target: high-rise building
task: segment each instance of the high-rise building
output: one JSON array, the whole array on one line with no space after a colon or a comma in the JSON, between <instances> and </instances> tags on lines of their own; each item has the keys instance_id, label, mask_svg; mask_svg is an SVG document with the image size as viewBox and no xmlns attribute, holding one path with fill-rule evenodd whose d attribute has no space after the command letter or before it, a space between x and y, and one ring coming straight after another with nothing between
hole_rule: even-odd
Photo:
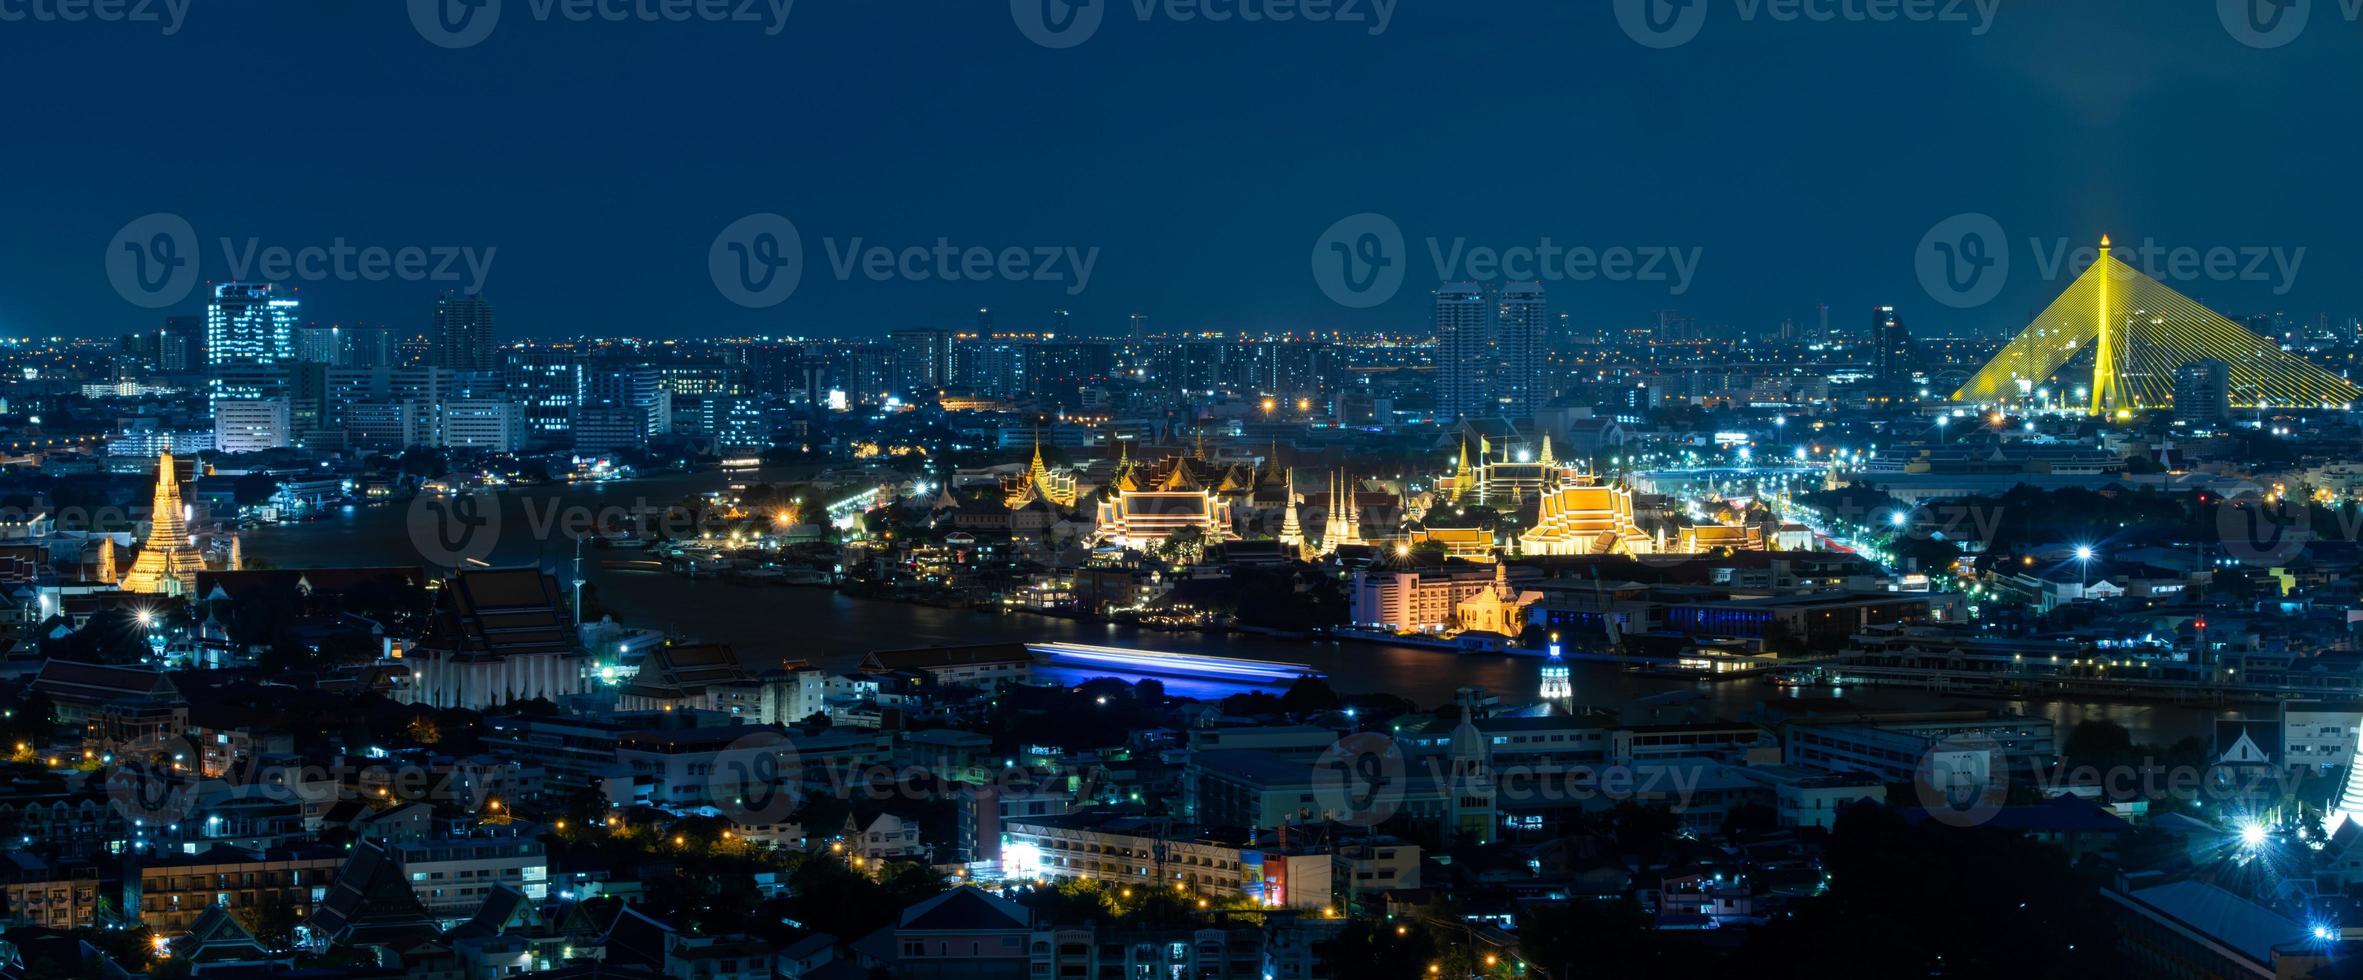
<instances>
[{"instance_id":1,"label":"high-rise building","mask_svg":"<svg viewBox=\"0 0 2363 980\"><path fill-rule=\"evenodd\" d=\"M866 343L854 347L847 352L839 378L847 387L851 402L867 404L883 403L890 396L898 381L898 355L894 344Z\"/></svg>"},{"instance_id":2,"label":"high-rise building","mask_svg":"<svg viewBox=\"0 0 2363 980\"><path fill-rule=\"evenodd\" d=\"M602 454L646 449L647 435L644 413L629 406L603 401L578 407L572 420L573 450L579 454Z\"/></svg>"},{"instance_id":3,"label":"high-rise building","mask_svg":"<svg viewBox=\"0 0 2363 980\"><path fill-rule=\"evenodd\" d=\"M504 357L502 382L510 397L522 406L525 413L529 440L536 445L564 445L571 442L575 410L584 403L585 371L581 360L572 350L547 348L511 349Z\"/></svg>"},{"instance_id":4,"label":"high-rise building","mask_svg":"<svg viewBox=\"0 0 2363 980\"><path fill-rule=\"evenodd\" d=\"M1883 381L1904 381L1910 378L1912 371L1912 345L1909 333L1897 309L1892 306L1881 306L1874 310L1870 335L1873 349L1873 368L1875 376Z\"/></svg>"},{"instance_id":5,"label":"high-rise building","mask_svg":"<svg viewBox=\"0 0 2363 980\"><path fill-rule=\"evenodd\" d=\"M772 428L760 402L755 398L732 396L719 396L708 400L703 427L713 437L718 448L731 451L758 451L772 446Z\"/></svg>"},{"instance_id":6,"label":"high-rise building","mask_svg":"<svg viewBox=\"0 0 2363 980\"><path fill-rule=\"evenodd\" d=\"M160 370L170 373L199 371L206 365L205 352L206 316L167 316L159 335L158 366Z\"/></svg>"},{"instance_id":7,"label":"high-rise building","mask_svg":"<svg viewBox=\"0 0 2363 980\"><path fill-rule=\"evenodd\" d=\"M1319 401L1330 388L1328 376L1329 352L1325 344L1315 341L1289 341L1267 340L1241 346L1246 350L1252 386L1264 395L1276 398L1292 407L1297 402L1305 400Z\"/></svg>"},{"instance_id":8,"label":"high-rise building","mask_svg":"<svg viewBox=\"0 0 2363 980\"><path fill-rule=\"evenodd\" d=\"M894 331L891 336L896 373L896 389L906 395L931 394L937 389L951 384L954 376L954 336L951 331L932 328L913 328ZM990 310L979 310L980 322L990 322Z\"/></svg>"},{"instance_id":9,"label":"high-rise building","mask_svg":"<svg viewBox=\"0 0 2363 980\"><path fill-rule=\"evenodd\" d=\"M1128 321L1129 334L1131 339L1137 341L1146 338L1149 327L1149 318L1147 314L1137 312L1130 314Z\"/></svg>"},{"instance_id":10,"label":"high-rise building","mask_svg":"<svg viewBox=\"0 0 2363 980\"><path fill-rule=\"evenodd\" d=\"M343 348L338 362L340 366L362 368L395 366L397 359L397 340L391 328L384 324L353 323L338 325L337 329Z\"/></svg>"},{"instance_id":11,"label":"high-rise building","mask_svg":"<svg viewBox=\"0 0 2363 980\"><path fill-rule=\"evenodd\" d=\"M2222 360L2205 359L2185 364L2175 369L2173 380L2173 414L2176 421L2196 425L2220 424L2228 420L2230 411L2229 397L2230 365Z\"/></svg>"},{"instance_id":12,"label":"high-rise building","mask_svg":"<svg viewBox=\"0 0 2363 980\"><path fill-rule=\"evenodd\" d=\"M584 386L586 406L626 409L637 431L637 442L643 446L648 438L669 431L671 414L671 393L665 386L662 372L657 368L642 365L625 367L600 367L587 372Z\"/></svg>"},{"instance_id":13,"label":"high-rise building","mask_svg":"<svg viewBox=\"0 0 2363 980\"><path fill-rule=\"evenodd\" d=\"M312 323L299 327L295 333L295 360L302 363L335 366L342 366L347 363L341 328L335 325Z\"/></svg>"},{"instance_id":14,"label":"high-rise building","mask_svg":"<svg viewBox=\"0 0 2363 980\"><path fill-rule=\"evenodd\" d=\"M977 312L976 331L981 336L988 336L994 331L994 318L992 312L989 308L979 308Z\"/></svg>"},{"instance_id":15,"label":"high-rise building","mask_svg":"<svg viewBox=\"0 0 2363 980\"><path fill-rule=\"evenodd\" d=\"M229 364L270 364L294 359L294 334L301 301L278 292L272 284L232 283L217 285L206 315L205 356L209 368Z\"/></svg>"},{"instance_id":16,"label":"high-rise building","mask_svg":"<svg viewBox=\"0 0 2363 980\"><path fill-rule=\"evenodd\" d=\"M980 394L998 397L1022 394L1025 385L1024 346L1020 341L979 336L961 339L956 366L956 382Z\"/></svg>"},{"instance_id":17,"label":"high-rise building","mask_svg":"<svg viewBox=\"0 0 2363 980\"><path fill-rule=\"evenodd\" d=\"M118 363L115 375L119 380L134 377L130 370L133 365L155 365L160 358L161 350L161 339L158 333L142 331L123 335L120 339L120 350L126 363Z\"/></svg>"},{"instance_id":18,"label":"high-rise building","mask_svg":"<svg viewBox=\"0 0 2363 980\"><path fill-rule=\"evenodd\" d=\"M214 366L208 373L208 404L226 400L245 400L288 397L290 389L288 364L277 362L255 362L235 361Z\"/></svg>"},{"instance_id":19,"label":"high-rise building","mask_svg":"<svg viewBox=\"0 0 2363 980\"><path fill-rule=\"evenodd\" d=\"M442 445L451 448L477 449L495 452L515 452L523 450L526 444L526 420L519 406L512 402L498 399L456 399L440 405L440 428Z\"/></svg>"},{"instance_id":20,"label":"high-rise building","mask_svg":"<svg viewBox=\"0 0 2363 980\"><path fill-rule=\"evenodd\" d=\"M244 453L283 448L289 445L292 427L290 402L284 398L263 399L224 399L214 405L216 448L225 453Z\"/></svg>"},{"instance_id":21,"label":"high-rise building","mask_svg":"<svg viewBox=\"0 0 2363 980\"><path fill-rule=\"evenodd\" d=\"M494 314L491 305L478 294L447 293L437 300L430 337L432 345L432 366L458 371L485 372L498 368L494 337Z\"/></svg>"},{"instance_id":22,"label":"high-rise building","mask_svg":"<svg viewBox=\"0 0 2363 980\"><path fill-rule=\"evenodd\" d=\"M1071 341L1062 339L1029 343L1022 356L1027 376L1027 393L1061 405L1077 405L1082 403L1084 389L1107 385L1114 367L1114 350L1109 343L1092 341Z\"/></svg>"},{"instance_id":23,"label":"high-rise building","mask_svg":"<svg viewBox=\"0 0 2363 980\"><path fill-rule=\"evenodd\" d=\"M1544 289L1539 282L1511 284L1504 289L1496 312L1495 347L1501 369L1494 376L1493 399L1510 418L1526 418L1550 400L1544 371L1548 344Z\"/></svg>"},{"instance_id":24,"label":"high-rise building","mask_svg":"<svg viewBox=\"0 0 2363 980\"><path fill-rule=\"evenodd\" d=\"M1435 292L1434 320L1439 380L1437 416L1447 421L1495 415L1494 406L1486 405L1487 377L1490 358L1491 314L1483 291L1475 282L1447 283Z\"/></svg>"}]
</instances>

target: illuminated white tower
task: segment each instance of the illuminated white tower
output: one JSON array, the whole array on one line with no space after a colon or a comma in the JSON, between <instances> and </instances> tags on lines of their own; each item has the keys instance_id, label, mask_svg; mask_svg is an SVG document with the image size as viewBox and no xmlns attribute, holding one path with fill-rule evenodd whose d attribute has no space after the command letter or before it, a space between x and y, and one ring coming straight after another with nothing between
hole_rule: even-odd
<instances>
[{"instance_id":1,"label":"illuminated white tower","mask_svg":"<svg viewBox=\"0 0 2363 980\"><path fill-rule=\"evenodd\" d=\"M2325 823L2325 833L2333 837L2346 821L2363 819L2363 746L2359 746L2348 772L2343 789L2335 806Z\"/></svg>"},{"instance_id":2,"label":"illuminated white tower","mask_svg":"<svg viewBox=\"0 0 2363 980\"><path fill-rule=\"evenodd\" d=\"M1299 518L1293 480L1293 468L1285 472L1285 505L1283 523L1278 538L1279 542L1287 549L1299 549L1305 543Z\"/></svg>"},{"instance_id":3,"label":"illuminated white tower","mask_svg":"<svg viewBox=\"0 0 2363 980\"><path fill-rule=\"evenodd\" d=\"M1573 698L1571 671L1563 659L1559 636L1554 631L1547 646L1548 658L1541 672L1541 684L1540 697L1546 700L1563 700Z\"/></svg>"}]
</instances>

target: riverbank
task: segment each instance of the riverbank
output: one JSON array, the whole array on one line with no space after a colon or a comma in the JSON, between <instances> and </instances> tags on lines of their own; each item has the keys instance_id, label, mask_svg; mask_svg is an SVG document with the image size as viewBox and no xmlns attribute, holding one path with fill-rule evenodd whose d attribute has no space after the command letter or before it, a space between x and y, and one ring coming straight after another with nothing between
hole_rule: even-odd
<instances>
[{"instance_id":1,"label":"riverbank","mask_svg":"<svg viewBox=\"0 0 2363 980\"><path fill-rule=\"evenodd\" d=\"M875 650L988 642L1061 642L1143 648L1304 665L1325 675L1333 688L1344 693L1392 693L1428 706L1450 702L1457 687L1481 686L1512 702L1538 698L1544 658L1493 653L1449 652L1377 640L1172 632L1038 615L1006 615L960 606L937 607L850 597L826 588L749 588L646 571L603 568L586 553L582 574L602 605L621 622L732 645L751 668L769 667L794 658L837 671L855 669L864 655ZM495 565L533 565L565 579L573 576L574 547L570 539L534 537L524 504L546 516L549 504L600 508L672 503L688 495L740 483L790 479L785 473L697 473L596 485L537 488L503 497L501 536L484 560ZM299 525L257 529L243 539L244 554L282 568L420 564L403 507L370 507ZM2185 736L2211 737L2213 718L2239 714L2202 708L2047 699L1970 699L1908 689L1845 687L1836 692L1871 710L1922 710L1959 704L2049 717L2063 734L2081 719L2107 719L2126 726L2137 741L2167 744ZM1619 664L1569 661L1575 702L1612 708L1679 691L1693 715L1733 719L1750 717L1764 700L1828 694L1828 689L1784 688L1764 682L1706 683L1677 678L1633 676Z\"/></svg>"}]
</instances>

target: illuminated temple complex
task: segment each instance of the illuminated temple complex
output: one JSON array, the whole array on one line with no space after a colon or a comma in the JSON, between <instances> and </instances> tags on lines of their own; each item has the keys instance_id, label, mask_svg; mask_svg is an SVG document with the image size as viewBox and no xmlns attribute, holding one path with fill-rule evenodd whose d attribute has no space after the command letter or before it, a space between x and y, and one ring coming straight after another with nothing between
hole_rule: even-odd
<instances>
[{"instance_id":1,"label":"illuminated temple complex","mask_svg":"<svg viewBox=\"0 0 2363 980\"><path fill-rule=\"evenodd\" d=\"M1037 440L1029 469L1010 487L1005 499L1006 506L1012 510L1021 509L1039 498L1062 508L1075 508L1079 497L1077 482L1073 474L1048 470Z\"/></svg>"},{"instance_id":2,"label":"illuminated temple complex","mask_svg":"<svg viewBox=\"0 0 2363 980\"><path fill-rule=\"evenodd\" d=\"M194 591L197 573L206 570L201 556L190 540L173 457L166 451L159 458L153 498L150 531L128 574L119 585L126 592L166 595L181 595Z\"/></svg>"},{"instance_id":3,"label":"illuminated temple complex","mask_svg":"<svg viewBox=\"0 0 2363 980\"><path fill-rule=\"evenodd\" d=\"M1189 527L1200 530L1208 543L1237 540L1231 517L1233 500L1251 497L1255 483L1253 475L1233 466L1219 478L1195 471L1192 459L1176 455L1145 469L1122 465L1108 498L1096 504L1097 539L1124 548L1145 550L1163 543L1168 537ZM1197 459L1196 465L1211 465Z\"/></svg>"},{"instance_id":4,"label":"illuminated temple complex","mask_svg":"<svg viewBox=\"0 0 2363 980\"><path fill-rule=\"evenodd\" d=\"M1472 459L1469 445L1463 440L1455 467L1444 483L1446 494L1453 503L1498 506L1521 503L1544 494L1579 474L1574 467L1559 463L1554 457L1549 436L1541 438L1539 452L1522 454L1523 458L1514 458L1506 445L1497 459L1489 438L1480 436L1477 455Z\"/></svg>"},{"instance_id":5,"label":"illuminated temple complex","mask_svg":"<svg viewBox=\"0 0 2363 980\"><path fill-rule=\"evenodd\" d=\"M1661 549L1636 523L1632 492L1624 486L1603 484L1580 476L1541 496L1535 526L1519 538L1522 551L1529 555L1650 554Z\"/></svg>"}]
</instances>

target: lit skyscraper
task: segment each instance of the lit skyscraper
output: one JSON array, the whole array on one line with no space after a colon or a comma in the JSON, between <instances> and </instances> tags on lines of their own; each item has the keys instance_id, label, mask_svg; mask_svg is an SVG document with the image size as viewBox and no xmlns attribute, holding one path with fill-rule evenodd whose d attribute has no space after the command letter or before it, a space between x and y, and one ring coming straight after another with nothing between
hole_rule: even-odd
<instances>
[{"instance_id":1,"label":"lit skyscraper","mask_svg":"<svg viewBox=\"0 0 2363 980\"><path fill-rule=\"evenodd\" d=\"M1874 310L1871 334L1875 375L1882 381L1907 381L1911 375L1912 349L1909 333L1896 307L1882 306Z\"/></svg>"},{"instance_id":2,"label":"lit skyscraper","mask_svg":"<svg viewBox=\"0 0 2363 980\"><path fill-rule=\"evenodd\" d=\"M951 331L932 328L912 328L894 331L891 336L898 391L908 395L929 394L953 382L954 336ZM989 311L980 310L980 320L990 322Z\"/></svg>"},{"instance_id":3,"label":"lit skyscraper","mask_svg":"<svg viewBox=\"0 0 2363 980\"><path fill-rule=\"evenodd\" d=\"M1475 283L1446 283L1435 292L1434 324L1439 374L1437 417L1448 421L1493 415L1495 407L1485 404L1489 361L1491 314L1482 289Z\"/></svg>"},{"instance_id":4,"label":"lit skyscraper","mask_svg":"<svg viewBox=\"0 0 2363 980\"><path fill-rule=\"evenodd\" d=\"M487 372L497 369L494 336L494 316L492 308L480 295L448 293L437 300L431 334L433 346L431 365L456 371Z\"/></svg>"},{"instance_id":5,"label":"lit skyscraper","mask_svg":"<svg viewBox=\"0 0 2363 980\"><path fill-rule=\"evenodd\" d=\"M299 328L296 332L296 359L304 363L337 366L344 366L347 362L340 328L335 325L325 325L314 323Z\"/></svg>"},{"instance_id":6,"label":"lit skyscraper","mask_svg":"<svg viewBox=\"0 0 2363 980\"><path fill-rule=\"evenodd\" d=\"M165 372L193 372L201 369L205 365L204 346L206 331L206 318L198 316L169 316L159 334L158 353L158 367Z\"/></svg>"},{"instance_id":7,"label":"lit skyscraper","mask_svg":"<svg viewBox=\"0 0 2363 980\"><path fill-rule=\"evenodd\" d=\"M1024 391L1023 343L1016 341L977 337L962 339L959 344L955 380L978 393L991 396L1013 396Z\"/></svg>"},{"instance_id":8,"label":"lit skyscraper","mask_svg":"<svg viewBox=\"0 0 2363 980\"><path fill-rule=\"evenodd\" d=\"M278 293L272 284L232 283L217 286L206 316L205 356L208 367L236 364L264 364L284 362L295 358L294 335L301 301Z\"/></svg>"},{"instance_id":9,"label":"lit skyscraper","mask_svg":"<svg viewBox=\"0 0 2363 980\"><path fill-rule=\"evenodd\" d=\"M1548 401L1550 394L1544 373L1548 340L1548 323L1544 290L1539 282L1509 284L1501 295L1495 327L1495 346L1502 369L1493 376L1492 398L1510 418L1525 418Z\"/></svg>"},{"instance_id":10,"label":"lit skyscraper","mask_svg":"<svg viewBox=\"0 0 2363 980\"><path fill-rule=\"evenodd\" d=\"M563 445L571 442L574 412L583 405L586 382L585 364L571 349L514 349L507 353L501 380L508 397L524 406L528 439L537 445Z\"/></svg>"},{"instance_id":11,"label":"lit skyscraper","mask_svg":"<svg viewBox=\"0 0 2363 980\"><path fill-rule=\"evenodd\" d=\"M2227 362L2216 359L2202 359L2175 368L2173 380L2173 416L2176 421L2201 426L2221 424L2229 420L2230 410L2229 384L2231 369Z\"/></svg>"}]
</instances>

